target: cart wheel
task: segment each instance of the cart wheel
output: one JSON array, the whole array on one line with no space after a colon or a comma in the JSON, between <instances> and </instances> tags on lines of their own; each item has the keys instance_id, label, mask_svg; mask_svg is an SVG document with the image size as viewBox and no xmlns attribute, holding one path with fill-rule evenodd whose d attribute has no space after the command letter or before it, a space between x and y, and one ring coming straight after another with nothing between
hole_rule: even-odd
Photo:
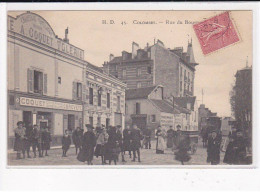
<instances>
[{"instance_id":1,"label":"cart wheel","mask_svg":"<svg viewBox=\"0 0 260 194\"><path fill-rule=\"evenodd\" d=\"M197 143L196 145L195 143L191 145L191 154L195 154L197 150Z\"/></svg>"}]
</instances>

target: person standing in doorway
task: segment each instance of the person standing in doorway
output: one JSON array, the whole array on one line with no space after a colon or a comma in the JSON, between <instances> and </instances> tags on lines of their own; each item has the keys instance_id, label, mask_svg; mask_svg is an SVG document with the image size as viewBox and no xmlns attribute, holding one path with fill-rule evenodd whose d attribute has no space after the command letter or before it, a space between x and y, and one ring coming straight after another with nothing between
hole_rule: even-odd
<instances>
[{"instance_id":1,"label":"person standing in doorway","mask_svg":"<svg viewBox=\"0 0 260 194\"><path fill-rule=\"evenodd\" d=\"M133 127L131 134L131 146L133 153L133 160L131 161L135 162L136 156L136 152L138 157L138 162L141 162L140 155L141 141L143 138L141 131L137 126L137 125L134 124Z\"/></svg>"},{"instance_id":2,"label":"person standing in doorway","mask_svg":"<svg viewBox=\"0 0 260 194\"><path fill-rule=\"evenodd\" d=\"M17 153L17 159L21 159L21 153L23 154L23 158L25 158L25 139L24 141L25 135L25 128L23 127L23 123L22 121L18 121L17 124L17 128L14 129L15 138L14 147L14 151L18 152Z\"/></svg>"},{"instance_id":3,"label":"person standing in doorway","mask_svg":"<svg viewBox=\"0 0 260 194\"><path fill-rule=\"evenodd\" d=\"M97 127L96 131L97 131L96 137L97 139L96 145L97 144L95 149L95 153L94 153L97 158L100 156L101 156L102 164L103 165L105 164L104 157L104 145L106 144L108 137L108 135L107 135L105 130L104 127Z\"/></svg>"},{"instance_id":4,"label":"person standing in doorway","mask_svg":"<svg viewBox=\"0 0 260 194\"><path fill-rule=\"evenodd\" d=\"M71 139L68 133L68 130L65 130L65 133L62 139L62 148L63 152L62 157L67 157L67 151L69 150L71 143Z\"/></svg>"},{"instance_id":5,"label":"person standing in doorway","mask_svg":"<svg viewBox=\"0 0 260 194\"><path fill-rule=\"evenodd\" d=\"M207 162L210 163L212 164L210 165L215 165L219 164L220 160L220 146L221 142L219 137L218 136L217 132L214 129L211 133L211 137L208 139L207 156L208 154L207 158Z\"/></svg>"}]
</instances>

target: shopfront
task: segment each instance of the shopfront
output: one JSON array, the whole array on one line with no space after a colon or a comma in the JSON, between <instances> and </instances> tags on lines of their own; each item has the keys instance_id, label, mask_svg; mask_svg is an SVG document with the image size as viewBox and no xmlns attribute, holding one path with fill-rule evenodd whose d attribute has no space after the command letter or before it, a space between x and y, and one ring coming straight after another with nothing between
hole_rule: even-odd
<instances>
[{"instance_id":1,"label":"shopfront","mask_svg":"<svg viewBox=\"0 0 260 194\"><path fill-rule=\"evenodd\" d=\"M52 146L61 145L61 139L64 133L67 129L72 132L76 127L82 127L82 105L73 103L68 101L69 100L56 99L48 97L39 97L31 95L12 92L13 93L9 93L9 99L14 99L14 101L9 101L9 128L8 135L9 139L8 143L8 147L12 149L14 139L14 135L13 131L16 127L16 123L20 120L24 122L26 128L32 125L37 124L40 129L44 128L48 128L52 135Z\"/></svg>"}]
</instances>

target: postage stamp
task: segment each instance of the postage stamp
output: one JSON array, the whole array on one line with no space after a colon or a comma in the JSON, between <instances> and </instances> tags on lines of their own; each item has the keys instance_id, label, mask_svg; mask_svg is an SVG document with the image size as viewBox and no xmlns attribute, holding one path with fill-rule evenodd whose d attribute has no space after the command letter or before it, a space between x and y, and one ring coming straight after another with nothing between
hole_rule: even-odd
<instances>
[{"instance_id":1,"label":"postage stamp","mask_svg":"<svg viewBox=\"0 0 260 194\"><path fill-rule=\"evenodd\" d=\"M204 55L208 54L215 51L232 44L239 41L239 37L237 32L233 24L228 11L201 22L193 25L193 27L200 43L200 45Z\"/></svg>"}]
</instances>

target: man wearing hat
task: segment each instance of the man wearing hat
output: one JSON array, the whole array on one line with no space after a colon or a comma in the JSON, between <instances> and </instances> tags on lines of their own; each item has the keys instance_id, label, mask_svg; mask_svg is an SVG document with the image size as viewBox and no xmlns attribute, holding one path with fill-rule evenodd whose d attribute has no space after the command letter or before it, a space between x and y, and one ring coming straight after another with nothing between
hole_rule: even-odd
<instances>
[{"instance_id":1,"label":"man wearing hat","mask_svg":"<svg viewBox=\"0 0 260 194\"><path fill-rule=\"evenodd\" d=\"M208 155L207 158L207 162L210 163L212 164L210 165L215 165L219 164L220 160L220 147L221 141L216 130L213 130L211 133L211 138L210 136L208 140L207 155Z\"/></svg>"},{"instance_id":2,"label":"man wearing hat","mask_svg":"<svg viewBox=\"0 0 260 194\"><path fill-rule=\"evenodd\" d=\"M86 153L86 160L88 164L89 165L93 165L92 161L93 159L94 153L94 149L96 145L96 137L93 131L93 129L94 129L92 125L88 124L86 124L87 130L88 131L84 133L83 139L83 143L82 148Z\"/></svg>"},{"instance_id":3,"label":"man wearing hat","mask_svg":"<svg viewBox=\"0 0 260 194\"><path fill-rule=\"evenodd\" d=\"M244 137L243 136L243 132L241 130L237 130L236 133L236 137L233 144L234 154L234 164L244 164L246 156L246 142Z\"/></svg>"},{"instance_id":4,"label":"man wearing hat","mask_svg":"<svg viewBox=\"0 0 260 194\"><path fill-rule=\"evenodd\" d=\"M18 152L17 153L17 159L21 159L21 153L23 153L23 158L25 158L25 128L23 127L23 123L22 121L18 121L17 124L17 128L14 129L15 138L14 147L14 151Z\"/></svg>"}]
</instances>

